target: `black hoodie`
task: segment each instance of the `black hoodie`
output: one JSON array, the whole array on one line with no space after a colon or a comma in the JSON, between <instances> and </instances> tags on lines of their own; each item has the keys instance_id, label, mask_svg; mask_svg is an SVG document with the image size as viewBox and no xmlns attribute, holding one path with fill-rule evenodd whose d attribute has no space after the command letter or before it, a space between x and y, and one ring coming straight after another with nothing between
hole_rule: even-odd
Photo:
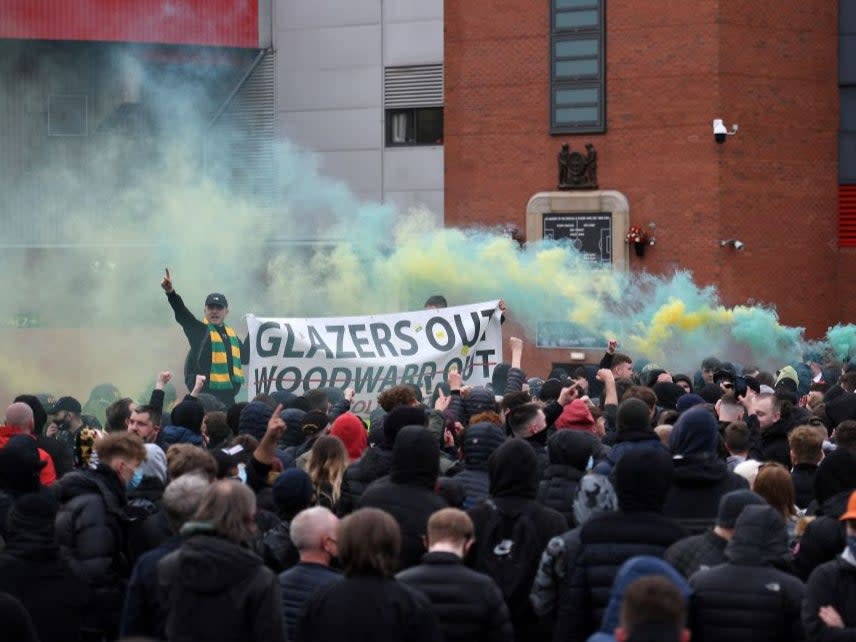
<instances>
[{"instance_id":1,"label":"black hoodie","mask_svg":"<svg viewBox=\"0 0 856 642\"><path fill-rule=\"evenodd\" d=\"M662 507L672 479L673 469L670 457L664 450L633 449L626 452L615 466L615 488L620 508L618 512L601 514L586 522L580 529L580 545L574 560L568 560L567 567L574 570L563 579L563 592L567 597L567 607L559 613L561 630L569 632L568 642L581 642L599 628L610 597L611 586L622 564L635 555L651 555L662 557L669 546L686 536L686 532L676 523L662 515Z\"/></svg>"},{"instance_id":2,"label":"black hoodie","mask_svg":"<svg viewBox=\"0 0 856 642\"><path fill-rule=\"evenodd\" d=\"M708 640L798 641L804 639L800 617L800 608L804 593L804 584L795 577L774 567L787 553L787 531L780 514L770 506L754 505L746 507L737 519L734 536L726 548L727 563L694 574L689 582L694 592L691 599L690 618L693 639Z\"/></svg>"},{"instance_id":3,"label":"black hoodie","mask_svg":"<svg viewBox=\"0 0 856 642\"><path fill-rule=\"evenodd\" d=\"M166 633L169 640L179 642L195 640L217 640L221 642L286 642L285 622L282 616L280 590L276 575L264 565L261 559L249 550L220 537L207 524L193 524L181 533L190 532L190 537L178 550L165 557L158 565L158 577L161 591L159 596L166 614Z\"/></svg>"},{"instance_id":4,"label":"black hoodie","mask_svg":"<svg viewBox=\"0 0 856 642\"><path fill-rule=\"evenodd\" d=\"M591 434L577 430L560 430L549 438L547 447L549 463L539 484L537 498L540 503L556 510L564 515L570 529L576 526L573 511L573 503L579 482L585 471L588 462L596 446L596 438Z\"/></svg>"},{"instance_id":5,"label":"black hoodie","mask_svg":"<svg viewBox=\"0 0 856 642\"><path fill-rule=\"evenodd\" d=\"M399 524L402 534L400 570L419 564L425 550L422 539L427 531L427 521L432 513L447 506L447 502L433 492L439 472L439 446L433 435L423 426L408 426L401 429L395 440L389 477L380 479L373 483L358 500L358 508L373 507L384 510L394 517Z\"/></svg>"},{"instance_id":6,"label":"black hoodie","mask_svg":"<svg viewBox=\"0 0 856 642\"><path fill-rule=\"evenodd\" d=\"M515 519L525 512L534 524L539 539L532 546L522 545L523 550L537 550L535 557L524 561L531 576L528 582L530 586L534 580L542 552L551 538L567 530L567 523L564 517L555 510L540 505L535 499L538 484L537 459L535 451L525 440L514 438L503 443L489 458L489 470L491 503L484 502L467 511L475 526L476 541L485 536L496 510ZM545 623L539 621L528 600L513 601L509 604L516 641L549 639L550 633ZM486 572L488 567L478 556L478 546L472 546L469 563L478 571Z\"/></svg>"}]
</instances>

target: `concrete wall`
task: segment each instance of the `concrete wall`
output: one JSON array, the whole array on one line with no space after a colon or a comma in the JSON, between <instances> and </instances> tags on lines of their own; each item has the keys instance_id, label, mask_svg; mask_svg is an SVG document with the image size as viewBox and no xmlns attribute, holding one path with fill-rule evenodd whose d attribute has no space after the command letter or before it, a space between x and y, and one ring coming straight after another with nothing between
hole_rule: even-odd
<instances>
[{"instance_id":1,"label":"concrete wall","mask_svg":"<svg viewBox=\"0 0 856 642\"><path fill-rule=\"evenodd\" d=\"M276 134L318 154L322 171L330 177L343 180L359 198L395 203L405 209L412 206L428 206L442 223L443 203L443 146L384 149L383 67L440 63L443 55L443 0L276 0L274 8L274 46L277 51L276 90Z\"/></svg>"}]
</instances>

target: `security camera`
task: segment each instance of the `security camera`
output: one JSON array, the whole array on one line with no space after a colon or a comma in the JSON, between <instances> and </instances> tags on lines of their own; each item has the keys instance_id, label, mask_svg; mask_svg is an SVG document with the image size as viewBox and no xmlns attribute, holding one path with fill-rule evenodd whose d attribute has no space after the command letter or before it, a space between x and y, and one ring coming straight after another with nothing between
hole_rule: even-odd
<instances>
[{"instance_id":1,"label":"security camera","mask_svg":"<svg viewBox=\"0 0 856 642\"><path fill-rule=\"evenodd\" d=\"M725 247L729 246L738 251L742 251L745 247L745 244L741 241L737 239L727 239L719 241L720 247Z\"/></svg>"},{"instance_id":2,"label":"security camera","mask_svg":"<svg viewBox=\"0 0 856 642\"><path fill-rule=\"evenodd\" d=\"M725 142L727 136L734 135L738 130L738 124L732 124L732 130L730 131L726 128L722 119L713 119L713 132L716 143L721 144Z\"/></svg>"}]
</instances>

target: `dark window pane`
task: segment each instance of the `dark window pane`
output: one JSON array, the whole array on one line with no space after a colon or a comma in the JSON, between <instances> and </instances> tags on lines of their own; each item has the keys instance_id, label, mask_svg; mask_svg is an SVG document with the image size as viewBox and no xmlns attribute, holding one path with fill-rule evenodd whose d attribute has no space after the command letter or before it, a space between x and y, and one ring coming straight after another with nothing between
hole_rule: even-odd
<instances>
[{"instance_id":1,"label":"dark window pane","mask_svg":"<svg viewBox=\"0 0 856 642\"><path fill-rule=\"evenodd\" d=\"M599 12L596 10L588 10L584 11L572 11L558 12L556 16L556 29L568 29L589 28L598 26L599 22Z\"/></svg>"},{"instance_id":2,"label":"dark window pane","mask_svg":"<svg viewBox=\"0 0 856 642\"><path fill-rule=\"evenodd\" d=\"M856 133L856 86L851 87L840 87L840 129L847 132Z\"/></svg>"},{"instance_id":3,"label":"dark window pane","mask_svg":"<svg viewBox=\"0 0 856 642\"><path fill-rule=\"evenodd\" d=\"M595 58L590 60L580 60L560 61L555 64L555 75L557 78L566 77L597 76L599 71L599 63Z\"/></svg>"},{"instance_id":4,"label":"dark window pane","mask_svg":"<svg viewBox=\"0 0 856 642\"><path fill-rule=\"evenodd\" d=\"M585 103L597 103L599 100L599 91L595 88L584 88L582 89L559 89L555 91L555 103L558 105L571 105Z\"/></svg>"},{"instance_id":5,"label":"dark window pane","mask_svg":"<svg viewBox=\"0 0 856 642\"><path fill-rule=\"evenodd\" d=\"M416 144L420 144L439 145L443 143L443 112L442 108L431 108L427 109L419 109L415 110L415 114Z\"/></svg>"},{"instance_id":6,"label":"dark window pane","mask_svg":"<svg viewBox=\"0 0 856 642\"><path fill-rule=\"evenodd\" d=\"M585 7L598 6L600 0L556 0L556 8L559 9L578 8Z\"/></svg>"},{"instance_id":7,"label":"dark window pane","mask_svg":"<svg viewBox=\"0 0 856 642\"><path fill-rule=\"evenodd\" d=\"M555 56L559 58L568 57L595 56L599 55L599 44L597 39L566 39L555 42Z\"/></svg>"},{"instance_id":8,"label":"dark window pane","mask_svg":"<svg viewBox=\"0 0 856 642\"><path fill-rule=\"evenodd\" d=\"M571 124L579 122L593 123L598 121L599 115L597 107L574 107L572 108L560 108L556 109L556 122L559 124Z\"/></svg>"}]
</instances>

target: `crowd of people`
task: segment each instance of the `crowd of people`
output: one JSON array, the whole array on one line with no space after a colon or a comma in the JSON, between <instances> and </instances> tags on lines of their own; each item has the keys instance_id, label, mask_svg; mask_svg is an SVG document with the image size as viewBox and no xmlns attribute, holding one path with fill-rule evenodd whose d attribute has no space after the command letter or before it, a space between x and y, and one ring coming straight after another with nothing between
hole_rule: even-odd
<instances>
[{"instance_id":1,"label":"crowd of people","mask_svg":"<svg viewBox=\"0 0 856 642\"><path fill-rule=\"evenodd\" d=\"M511 338L511 362L496 366L491 385L468 387L456 371L428 397L417 386L400 385L382 390L370 418L350 412L353 390L311 389L300 395L279 391L238 403L247 346L225 322L229 307L222 293L207 296L203 321L186 309L167 272L161 285L191 347L184 372L189 394L170 401L171 373L162 371L147 399L116 398L100 417L89 415L73 397L22 393L6 409L0 436L0 616L4 638L18 641L192 640L329 642L344 640L526 642L728 640L856 640L856 366L813 353L772 373L710 357L694 372L682 374L621 352L612 340L597 368L535 376L522 370L523 341Z\"/></svg>"}]
</instances>

